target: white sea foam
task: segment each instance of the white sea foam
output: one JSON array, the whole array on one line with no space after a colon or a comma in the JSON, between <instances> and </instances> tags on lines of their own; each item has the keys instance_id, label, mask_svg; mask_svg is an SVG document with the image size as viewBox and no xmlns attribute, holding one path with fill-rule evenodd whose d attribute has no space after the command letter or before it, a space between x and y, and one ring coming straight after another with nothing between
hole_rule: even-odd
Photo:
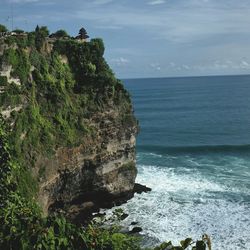
<instances>
[{"instance_id":1,"label":"white sea foam","mask_svg":"<svg viewBox=\"0 0 250 250\"><path fill-rule=\"evenodd\" d=\"M163 155L154 153L150 153L148 154L154 157L162 158L162 156Z\"/></svg>"},{"instance_id":2,"label":"white sea foam","mask_svg":"<svg viewBox=\"0 0 250 250\"><path fill-rule=\"evenodd\" d=\"M121 207L131 215L122 223L127 226L133 221L138 221L143 230L143 234L147 237L158 239L160 241L171 240L176 244L186 237L193 237L193 239L199 239L204 232L212 236L213 250L235 250L250 249L250 204L248 203L231 201L215 194L223 193L224 195L233 191L241 191L234 187L231 189L222 183L217 183L201 175L198 171L191 174L182 173L174 168L140 165L137 182L144 184L152 188L152 192L137 195L126 204Z\"/></svg>"},{"instance_id":3,"label":"white sea foam","mask_svg":"<svg viewBox=\"0 0 250 250\"><path fill-rule=\"evenodd\" d=\"M154 191L162 192L167 190L168 193L171 192L179 193L189 191L187 192L191 195L195 193L202 195L206 191L224 191L224 188L220 185L209 181L196 173L196 175L192 174L193 175L186 175L184 170L183 174L179 173L178 176L175 172L175 168L169 168L150 166L143 165L139 166L140 172L137 178L137 182L150 186ZM189 171L191 169L184 169Z\"/></svg>"}]
</instances>

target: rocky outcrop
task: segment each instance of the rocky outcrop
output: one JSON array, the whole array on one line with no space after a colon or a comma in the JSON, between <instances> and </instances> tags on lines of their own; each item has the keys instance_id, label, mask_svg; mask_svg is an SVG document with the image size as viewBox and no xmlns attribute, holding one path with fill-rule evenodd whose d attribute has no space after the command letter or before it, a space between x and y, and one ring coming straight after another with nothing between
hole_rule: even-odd
<instances>
[{"instance_id":1,"label":"rocky outcrop","mask_svg":"<svg viewBox=\"0 0 250 250\"><path fill-rule=\"evenodd\" d=\"M124 201L132 197L137 170L135 164L135 138L137 131L137 124L125 127L119 121L120 114L112 109L103 113L98 113L93 116L90 121L92 125L98 132L94 138L90 137L84 137L81 146L70 148L59 148L53 157L46 159L42 158L37 161L35 169L38 171L43 169L44 174L39 183L39 202L42 206L44 213L55 211L63 211L67 213L70 218L74 219L79 216L84 218L100 207L109 207L113 205Z\"/></svg>"},{"instance_id":2,"label":"rocky outcrop","mask_svg":"<svg viewBox=\"0 0 250 250\"><path fill-rule=\"evenodd\" d=\"M104 45L101 39L94 39L87 43L78 43L74 40L56 40L51 43L47 39L43 39L38 31L36 34L29 34L21 39L1 40L0 55L0 111L11 126L11 141L14 157L24 165L26 171L23 178L33 180L25 182L25 187L20 190L31 190L33 197L37 198L45 215L49 213L58 212L65 213L67 217L76 222L84 221L91 213L101 207L110 207L125 201L133 196L137 170L135 164L135 139L138 129L137 121L134 116L131 101L128 93L124 88L121 82L117 80L103 57ZM39 190L34 195L34 190Z\"/></svg>"}]
</instances>

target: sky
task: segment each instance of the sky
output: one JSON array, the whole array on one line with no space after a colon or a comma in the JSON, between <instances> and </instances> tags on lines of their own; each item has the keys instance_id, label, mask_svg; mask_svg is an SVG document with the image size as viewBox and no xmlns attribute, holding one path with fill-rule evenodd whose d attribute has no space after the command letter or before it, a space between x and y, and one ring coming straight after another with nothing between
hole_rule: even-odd
<instances>
[{"instance_id":1,"label":"sky","mask_svg":"<svg viewBox=\"0 0 250 250\"><path fill-rule=\"evenodd\" d=\"M106 50L105 57L116 75L120 78L163 77L244 74L250 74L250 0L0 0L0 22L11 29L11 6L13 6L13 19L14 27L30 31L35 29L36 24L48 26L51 32L61 29L67 30L70 35L75 36L81 27L85 28L91 38L101 37L104 41Z\"/></svg>"}]
</instances>

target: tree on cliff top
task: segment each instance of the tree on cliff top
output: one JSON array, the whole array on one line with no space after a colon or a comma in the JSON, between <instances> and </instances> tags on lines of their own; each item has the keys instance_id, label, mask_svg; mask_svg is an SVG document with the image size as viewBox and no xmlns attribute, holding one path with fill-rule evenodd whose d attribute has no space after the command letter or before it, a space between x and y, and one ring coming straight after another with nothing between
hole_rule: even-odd
<instances>
[{"instance_id":1,"label":"tree on cliff top","mask_svg":"<svg viewBox=\"0 0 250 250\"><path fill-rule=\"evenodd\" d=\"M40 50L46 38L47 36L48 38L49 32L49 31L47 27L45 26L39 27L37 24L35 31L35 43L37 50Z\"/></svg>"},{"instance_id":2,"label":"tree on cliff top","mask_svg":"<svg viewBox=\"0 0 250 250\"><path fill-rule=\"evenodd\" d=\"M43 26L39 27L37 24L35 31L36 33L40 33L42 36L47 37L49 35L49 31L47 27L48 26Z\"/></svg>"},{"instance_id":3,"label":"tree on cliff top","mask_svg":"<svg viewBox=\"0 0 250 250\"><path fill-rule=\"evenodd\" d=\"M24 30L20 29L16 29L12 31L15 33L20 34L25 33Z\"/></svg>"},{"instance_id":4,"label":"tree on cliff top","mask_svg":"<svg viewBox=\"0 0 250 250\"><path fill-rule=\"evenodd\" d=\"M69 37L68 33L64 30L61 29L59 30L54 33L50 35L50 37L54 37L58 38Z\"/></svg>"},{"instance_id":5,"label":"tree on cliff top","mask_svg":"<svg viewBox=\"0 0 250 250\"><path fill-rule=\"evenodd\" d=\"M6 28L7 27L1 24L0 25L0 32L7 32L9 30Z\"/></svg>"}]
</instances>

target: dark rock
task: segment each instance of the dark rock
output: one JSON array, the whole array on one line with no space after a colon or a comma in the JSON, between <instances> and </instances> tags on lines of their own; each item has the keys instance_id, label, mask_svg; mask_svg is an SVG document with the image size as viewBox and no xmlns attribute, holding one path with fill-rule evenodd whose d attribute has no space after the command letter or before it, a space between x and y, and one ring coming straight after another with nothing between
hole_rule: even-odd
<instances>
[{"instance_id":1,"label":"dark rock","mask_svg":"<svg viewBox=\"0 0 250 250\"><path fill-rule=\"evenodd\" d=\"M129 224L131 225L137 225L139 223L135 221L134 221Z\"/></svg>"},{"instance_id":2,"label":"dark rock","mask_svg":"<svg viewBox=\"0 0 250 250\"><path fill-rule=\"evenodd\" d=\"M134 227L133 229L128 232L131 234L133 234L138 233L144 230L140 227Z\"/></svg>"},{"instance_id":3,"label":"dark rock","mask_svg":"<svg viewBox=\"0 0 250 250\"><path fill-rule=\"evenodd\" d=\"M93 214L93 217L102 217L106 216L106 213L99 213L101 212Z\"/></svg>"},{"instance_id":4,"label":"dark rock","mask_svg":"<svg viewBox=\"0 0 250 250\"><path fill-rule=\"evenodd\" d=\"M125 213L123 213L120 218L122 220L126 219L129 215Z\"/></svg>"},{"instance_id":5,"label":"dark rock","mask_svg":"<svg viewBox=\"0 0 250 250\"><path fill-rule=\"evenodd\" d=\"M67 211L66 217L70 220L76 224L83 224L88 221L92 219L93 217L92 213L95 212L97 212L99 210L96 206L92 201L88 201L81 204L73 205L68 208Z\"/></svg>"},{"instance_id":6,"label":"dark rock","mask_svg":"<svg viewBox=\"0 0 250 250\"><path fill-rule=\"evenodd\" d=\"M134 193L136 193L140 194L144 192L148 192L152 191L152 189L144 185L143 185L136 183L134 187Z\"/></svg>"}]
</instances>

